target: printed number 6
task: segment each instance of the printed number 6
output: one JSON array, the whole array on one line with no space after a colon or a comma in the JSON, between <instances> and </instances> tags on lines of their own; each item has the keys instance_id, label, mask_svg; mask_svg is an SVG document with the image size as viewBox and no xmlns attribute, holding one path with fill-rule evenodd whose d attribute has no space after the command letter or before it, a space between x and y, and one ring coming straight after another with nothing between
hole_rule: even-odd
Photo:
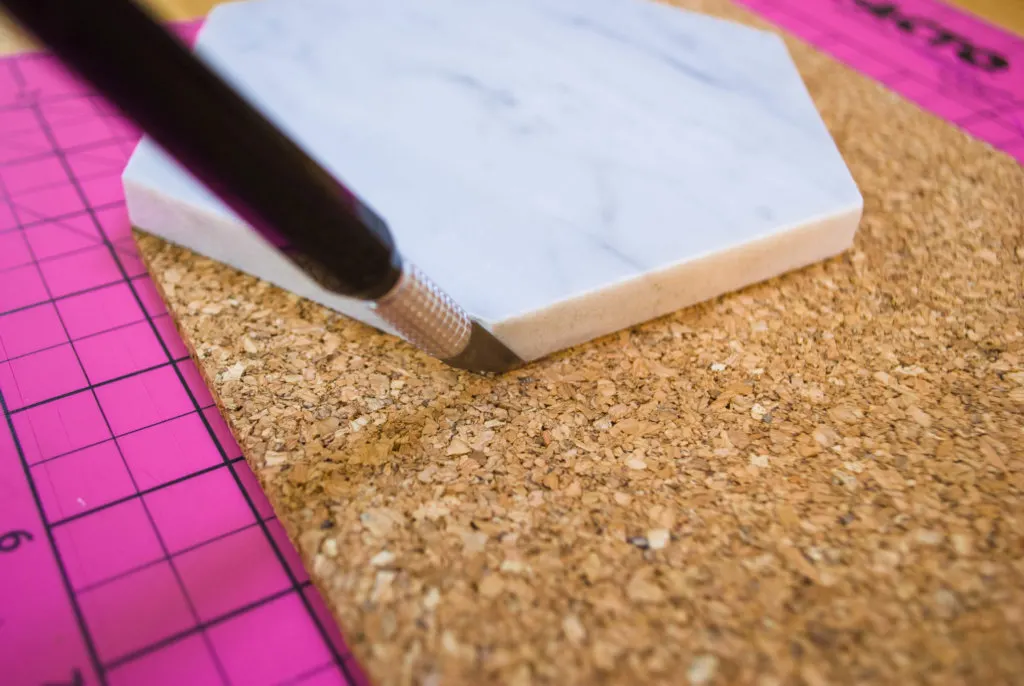
<instances>
[{"instance_id":1,"label":"printed number 6","mask_svg":"<svg viewBox=\"0 0 1024 686\"><path fill-rule=\"evenodd\" d=\"M34 540L32 535L28 532L23 530L16 530L0 535L0 553L7 553L12 552L19 548L23 540L28 541Z\"/></svg>"}]
</instances>

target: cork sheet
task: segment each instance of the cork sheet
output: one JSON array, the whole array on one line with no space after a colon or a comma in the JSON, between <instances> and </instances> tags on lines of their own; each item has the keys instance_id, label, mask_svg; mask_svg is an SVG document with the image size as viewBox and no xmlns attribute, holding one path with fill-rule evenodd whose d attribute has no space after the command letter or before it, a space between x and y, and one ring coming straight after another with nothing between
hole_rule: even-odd
<instances>
[{"instance_id":1,"label":"cork sheet","mask_svg":"<svg viewBox=\"0 0 1024 686\"><path fill-rule=\"evenodd\" d=\"M788 45L865 196L865 216L854 250L840 258L563 353L495 381L452 371L398 341L141 232L139 246L232 429L361 663L377 684L1012 683L1024 669L1024 332L1024 170L1011 160L794 39ZM766 26L725 1L709 0L685 6Z\"/></svg>"}]
</instances>

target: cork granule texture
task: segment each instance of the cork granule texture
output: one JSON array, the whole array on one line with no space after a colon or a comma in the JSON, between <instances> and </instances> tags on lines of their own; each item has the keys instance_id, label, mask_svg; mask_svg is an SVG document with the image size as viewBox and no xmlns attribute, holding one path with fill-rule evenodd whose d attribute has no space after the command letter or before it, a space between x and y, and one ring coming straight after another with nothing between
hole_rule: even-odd
<instances>
[{"instance_id":1,"label":"cork granule texture","mask_svg":"<svg viewBox=\"0 0 1024 686\"><path fill-rule=\"evenodd\" d=\"M580 684L1011 684L1024 678L1024 359L1021 294L1024 289L1024 170L1012 160L794 39L786 41L865 197L865 214L854 249L841 257L545 359L494 380L449 369L398 340L139 231L142 253L244 453L372 682L389 685ZM723 0L684 5L767 27Z\"/></svg>"}]
</instances>

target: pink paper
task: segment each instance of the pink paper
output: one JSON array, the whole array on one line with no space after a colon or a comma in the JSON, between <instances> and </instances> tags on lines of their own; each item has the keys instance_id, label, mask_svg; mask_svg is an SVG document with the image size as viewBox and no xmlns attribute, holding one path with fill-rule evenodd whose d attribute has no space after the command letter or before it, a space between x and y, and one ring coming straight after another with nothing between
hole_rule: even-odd
<instances>
[{"instance_id":1,"label":"pink paper","mask_svg":"<svg viewBox=\"0 0 1024 686\"><path fill-rule=\"evenodd\" d=\"M133 246L118 177L139 133L43 53L0 60L0 397L4 416L0 426L0 674L5 685L74 684L349 684L366 683L321 600L191 361ZM930 0L820 0L740 0L765 17L971 133L1024 161L1024 40ZM191 38L199 24L176 27Z\"/></svg>"}]
</instances>

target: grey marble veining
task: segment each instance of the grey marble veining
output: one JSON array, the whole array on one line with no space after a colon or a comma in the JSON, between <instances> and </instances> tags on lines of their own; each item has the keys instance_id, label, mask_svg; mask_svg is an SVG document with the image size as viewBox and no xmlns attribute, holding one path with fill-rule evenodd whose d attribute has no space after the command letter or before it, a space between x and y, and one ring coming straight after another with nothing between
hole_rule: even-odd
<instances>
[{"instance_id":1,"label":"grey marble veining","mask_svg":"<svg viewBox=\"0 0 1024 686\"><path fill-rule=\"evenodd\" d=\"M387 220L403 253L520 355L532 359L834 255L850 246L860 218L862 198L778 36L645 0L380 0L252 0L217 7L199 36L197 51ZM279 256L147 139L143 139L123 175L130 215L136 225L387 331L363 304L329 295Z\"/></svg>"}]
</instances>

